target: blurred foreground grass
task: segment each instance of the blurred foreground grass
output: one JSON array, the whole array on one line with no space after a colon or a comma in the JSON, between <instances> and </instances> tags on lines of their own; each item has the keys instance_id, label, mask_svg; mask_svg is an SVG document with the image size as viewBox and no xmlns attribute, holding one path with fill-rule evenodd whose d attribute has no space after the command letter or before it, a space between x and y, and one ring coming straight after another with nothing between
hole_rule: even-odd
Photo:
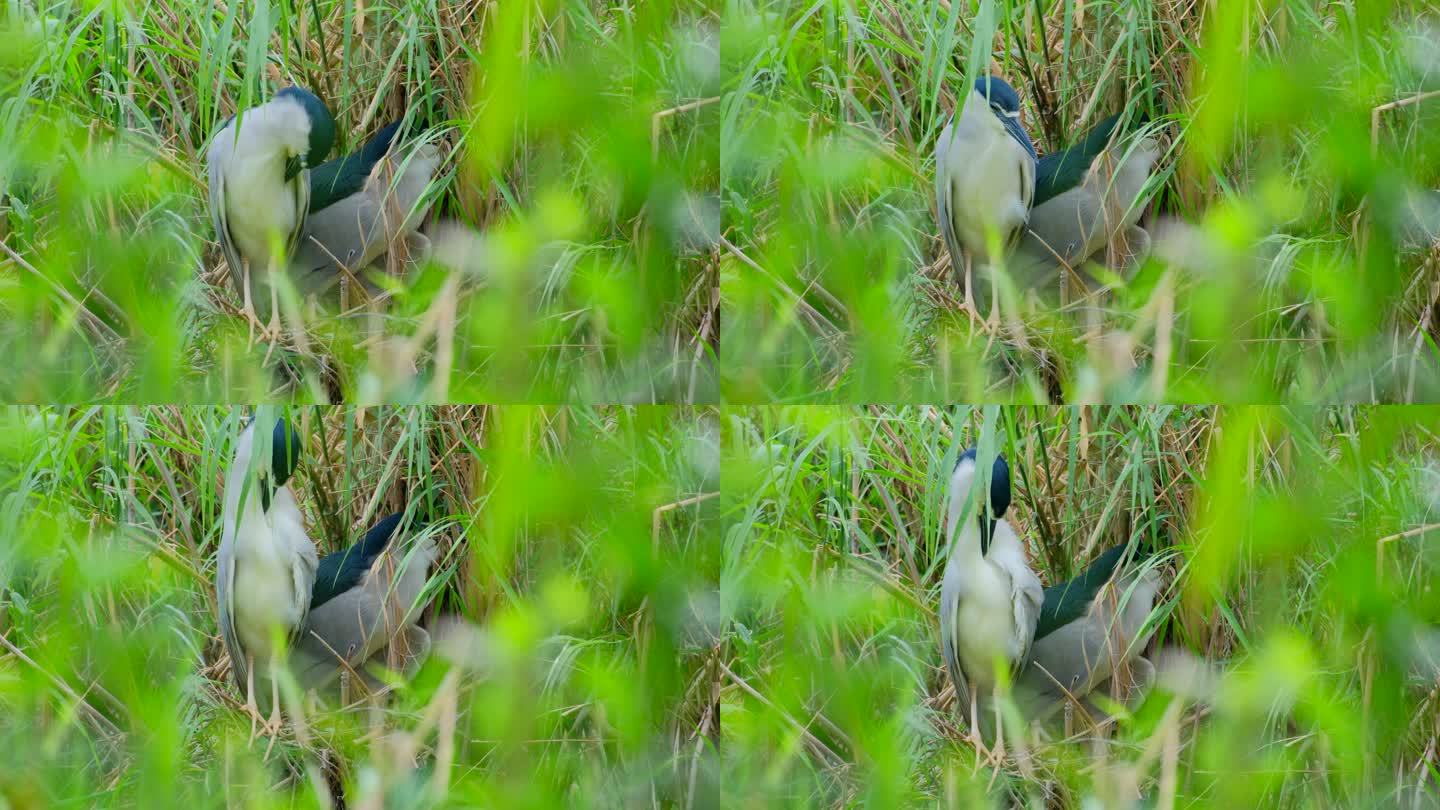
<instances>
[{"instance_id":1,"label":"blurred foreground grass","mask_svg":"<svg viewBox=\"0 0 1440 810\"><path fill-rule=\"evenodd\" d=\"M1440 412L1426 408L992 408L772 407L726 412L722 425L725 548L721 575L725 797L730 806L1165 807L1325 807L1440 808L1440 545ZM988 441L1009 458L1016 494L1008 517L1027 542L1031 564L1047 585L1070 578L1100 550L1155 531L1170 544L1153 650L1162 687L1097 730L1072 716L1068 732L1035 733L991 761L960 724L940 657L936 614L945 559L940 528L948 473L963 448Z\"/></svg>"},{"instance_id":2,"label":"blurred foreground grass","mask_svg":"<svg viewBox=\"0 0 1440 810\"><path fill-rule=\"evenodd\" d=\"M763 403L801 398L839 401L1181 401L1185 402L1434 401L1440 394L1435 311L1440 274L1440 12L1430 0L1241 0L1199 3L984 0L944 3L734 1L726 5L722 59L725 77L720 140L724 207L721 282L726 328L722 389L729 402ZM1047 305L1014 308L1001 329L986 329L963 312L934 216L934 144L955 105L968 64L1004 75L1022 95L1022 118L1042 154L1066 147L1110 113L1136 106L1165 126L1156 195L1146 214L1157 243L1153 260L1102 296L1086 298L1057 279L1038 292Z\"/></svg>"},{"instance_id":3,"label":"blurred foreground grass","mask_svg":"<svg viewBox=\"0 0 1440 810\"><path fill-rule=\"evenodd\" d=\"M716 629L718 434L715 412L668 407L581 409L510 407L290 410L307 444L295 490L321 553L343 548L381 516L413 502L434 502L446 526L425 625L445 639L416 678L380 708L311 713L303 736L289 724L267 761L265 739L247 748L249 728L215 628L213 583L224 473L242 413L191 408L40 410L11 407L0 416L0 639L0 807L328 807L330 784L341 784L351 807L715 806L719 730L713 672Z\"/></svg>"},{"instance_id":4,"label":"blurred foreground grass","mask_svg":"<svg viewBox=\"0 0 1440 810\"><path fill-rule=\"evenodd\" d=\"M718 227L718 19L703 1L652 0L632 6L582 0L542 0L359 4L347 1L127 4L20 0L0 15L0 313L1 384L12 402L231 402L266 398L365 401L692 401L713 399L718 313L713 245ZM385 122L403 119L417 139L440 142L445 156L433 216L479 238L455 237L432 265L397 284L382 316L323 317L276 345L252 345L223 271L207 206L204 148L221 121L292 83L312 88L329 105L338 125L337 154L348 153Z\"/></svg>"}]
</instances>

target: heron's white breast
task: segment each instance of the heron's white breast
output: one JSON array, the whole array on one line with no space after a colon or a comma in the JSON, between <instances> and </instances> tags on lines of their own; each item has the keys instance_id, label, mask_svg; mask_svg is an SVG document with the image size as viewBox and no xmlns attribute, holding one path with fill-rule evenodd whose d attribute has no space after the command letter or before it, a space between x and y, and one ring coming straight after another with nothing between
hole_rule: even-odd
<instances>
[{"instance_id":1,"label":"heron's white breast","mask_svg":"<svg viewBox=\"0 0 1440 810\"><path fill-rule=\"evenodd\" d=\"M946 165L952 185L953 211L957 231L966 248L978 255L986 255L986 230L995 229L1003 243L1007 235L1025 223L1028 213L1022 194L1021 163L1030 156L1009 134L1003 125L987 107L968 102L956 127L957 145L964 145Z\"/></svg>"},{"instance_id":2,"label":"heron's white breast","mask_svg":"<svg viewBox=\"0 0 1440 810\"><path fill-rule=\"evenodd\" d=\"M282 487L275 494L269 514L261 510L258 496L247 502L236 533L234 601L235 622L242 646L261 660L271 655L271 627L278 627L282 635L287 635L300 626L309 600L309 593L297 593L294 573L296 561L308 554L312 578L316 551L303 528L302 516L288 488Z\"/></svg>"},{"instance_id":3,"label":"heron's white breast","mask_svg":"<svg viewBox=\"0 0 1440 810\"><path fill-rule=\"evenodd\" d=\"M301 212L297 211L296 196L284 180L285 164L290 157L303 151L307 142L309 127L303 115L297 115L286 106L266 105L246 112L238 139L234 132L235 122L217 137L232 139L224 168L226 213L232 237L244 256L254 265L264 262L269 256L269 239L272 234L283 243L294 229ZM299 175L289 182L304 182L304 175Z\"/></svg>"},{"instance_id":4,"label":"heron's white breast","mask_svg":"<svg viewBox=\"0 0 1440 810\"><path fill-rule=\"evenodd\" d=\"M257 158L233 166L226 179L226 209L230 232L240 251L253 267L268 266L271 236L283 245L295 228L298 215L295 196L283 180L285 161L283 156L276 160Z\"/></svg>"},{"instance_id":5,"label":"heron's white breast","mask_svg":"<svg viewBox=\"0 0 1440 810\"><path fill-rule=\"evenodd\" d=\"M1023 644L1015 625L1011 582L1008 577L988 560L982 560L967 582L965 595L957 613L957 646L961 662L968 676L984 689L993 685L993 659L998 656L1012 663L1023 653Z\"/></svg>"}]
</instances>

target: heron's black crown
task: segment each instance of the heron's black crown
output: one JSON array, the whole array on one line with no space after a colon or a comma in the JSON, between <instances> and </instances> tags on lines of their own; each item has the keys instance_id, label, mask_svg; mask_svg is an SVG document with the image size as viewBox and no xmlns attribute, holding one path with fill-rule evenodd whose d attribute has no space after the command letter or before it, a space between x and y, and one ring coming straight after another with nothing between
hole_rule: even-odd
<instances>
[{"instance_id":1,"label":"heron's black crown","mask_svg":"<svg viewBox=\"0 0 1440 810\"><path fill-rule=\"evenodd\" d=\"M988 506L991 516L997 519L1003 517L1008 510L1011 500L1011 491L1010 472L1007 463L1002 455L997 454L993 462L990 480L990 494ZM969 448L957 460L957 465L968 459L973 463L977 462L977 448Z\"/></svg>"},{"instance_id":2,"label":"heron's black crown","mask_svg":"<svg viewBox=\"0 0 1440 810\"><path fill-rule=\"evenodd\" d=\"M995 76L982 76L976 80L974 87L977 92L988 98L990 105L1008 113L1018 113L1020 109L1020 99L1016 90L1003 79Z\"/></svg>"},{"instance_id":3,"label":"heron's black crown","mask_svg":"<svg viewBox=\"0 0 1440 810\"><path fill-rule=\"evenodd\" d=\"M1011 136L1026 150L1032 160L1037 158L1037 153L1030 137L1019 122L1020 98L1016 90L1001 78L996 76L982 76L976 80L974 88L982 97L986 97L990 106Z\"/></svg>"}]
</instances>

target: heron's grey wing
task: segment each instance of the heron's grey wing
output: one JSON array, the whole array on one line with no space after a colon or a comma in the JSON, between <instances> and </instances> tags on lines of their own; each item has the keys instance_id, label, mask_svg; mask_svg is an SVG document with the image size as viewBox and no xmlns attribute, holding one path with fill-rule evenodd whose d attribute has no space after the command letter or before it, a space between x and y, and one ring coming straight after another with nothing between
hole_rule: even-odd
<instances>
[{"instance_id":1,"label":"heron's grey wing","mask_svg":"<svg viewBox=\"0 0 1440 810\"><path fill-rule=\"evenodd\" d=\"M1105 678L1096 678L1097 668L1104 657L1105 636L1087 616L1034 641L1029 664L1022 670L1016 683L1015 696L1027 718L1034 720L1043 719L1065 704L1068 694L1081 699L1088 693L1093 682Z\"/></svg>"},{"instance_id":2,"label":"heron's grey wing","mask_svg":"<svg viewBox=\"0 0 1440 810\"><path fill-rule=\"evenodd\" d=\"M295 632L295 636L302 636L307 623L312 592L314 587L318 565L318 555L312 543L305 551L295 555L292 570L293 585L300 610L299 622Z\"/></svg>"},{"instance_id":3,"label":"heron's grey wing","mask_svg":"<svg viewBox=\"0 0 1440 810\"><path fill-rule=\"evenodd\" d=\"M962 716L968 712L970 700L968 687L959 663L958 642L959 629L956 625L959 603L963 589L958 570L947 564L942 584L939 614L942 655L950 678L955 690L957 705Z\"/></svg>"},{"instance_id":4,"label":"heron's grey wing","mask_svg":"<svg viewBox=\"0 0 1440 810\"><path fill-rule=\"evenodd\" d=\"M287 235L286 248L286 256L293 256L304 235L310 196L310 169L304 169L290 183L290 191L294 198L296 220L291 233Z\"/></svg>"},{"instance_id":5,"label":"heron's grey wing","mask_svg":"<svg viewBox=\"0 0 1440 810\"><path fill-rule=\"evenodd\" d=\"M306 689L322 686L330 682L347 667L358 669L380 644L373 631L382 618L382 607L372 591L362 586L340 594L309 612L305 630L297 644L297 671L300 684Z\"/></svg>"},{"instance_id":6,"label":"heron's grey wing","mask_svg":"<svg viewBox=\"0 0 1440 810\"><path fill-rule=\"evenodd\" d=\"M1028 579L1019 580L1014 601L1014 616L1018 627L1022 628L1024 639L1020 660L1016 662L1017 667L1023 667L1028 660L1034 642L1035 628L1038 623L1043 597L1043 589L1038 579L1027 569Z\"/></svg>"},{"instance_id":7,"label":"heron's grey wing","mask_svg":"<svg viewBox=\"0 0 1440 810\"><path fill-rule=\"evenodd\" d=\"M388 645L395 636L410 627L422 606L419 602L435 552L434 542L428 538L419 543L404 561L380 558L360 585L334 597L310 611L305 632L299 642L299 680L304 689L323 686L339 675L345 667L358 668Z\"/></svg>"},{"instance_id":8,"label":"heron's grey wing","mask_svg":"<svg viewBox=\"0 0 1440 810\"><path fill-rule=\"evenodd\" d=\"M244 270L241 257L229 230L225 202L224 163L229 160L234 135L226 135L230 130L227 125L214 139L207 156L210 204L213 225L225 259L229 276L236 291L243 297L244 293Z\"/></svg>"},{"instance_id":9,"label":"heron's grey wing","mask_svg":"<svg viewBox=\"0 0 1440 810\"><path fill-rule=\"evenodd\" d=\"M398 158L388 157L378 163L360 192L341 199L326 208L311 213L307 219L304 238L298 246L292 264L292 273L302 292L308 294L323 292L337 282L343 268L355 274L387 252L391 244L418 228L428 212L429 204L422 199L439 166L439 155L433 146L426 146L402 163Z\"/></svg>"},{"instance_id":10,"label":"heron's grey wing","mask_svg":"<svg viewBox=\"0 0 1440 810\"><path fill-rule=\"evenodd\" d=\"M231 668L242 690L247 680L247 661L234 624L234 602L235 594L234 579L233 538L226 537L222 539L217 561L217 602L219 614L218 621L223 643L231 660Z\"/></svg>"},{"instance_id":11,"label":"heron's grey wing","mask_svg":"<svg viewBox=\"0 0 1440 810\"><path fill-rule=\"evenodd\" d=\"M1029 719L1042 719L1065 704L1068 694L1081 699L1111 675L1119 658L1133 660L1148 641L1148 633L1142 634L1158 593L1159 577L1153 568L1141 573L1128 575L1116 583L1118 587L1102 592L1085 615L1034 641L1029 665L1023 670L1017 682L1017 696Z\"/></svg>"},{"instance_id":12,"label":"heron's grey wing","mask_svg":"<svg viewBox=\"0 0 1440 810\"><path fill-rule=\"evenodd\" d=\"M1027 234L1022 240L1022 250L1030 254L1047 258L1058 266L1060 262L1073 267L1077 266L1103 244L1103 231L1099 226L1103 213L1103 198L1093 189L1083 184L1048 200L1031 211Z\"/></svg>"},{"instance_id":13,"label":"heron's grey wing","mask_svg":"<svg viewBox=\"0 0 1440 810\"><path fill-rule=\"evenodd\" d=\"M951 122L942 131L936 146L936 185L937 215L943 240L951 259L953 273L963 273L963 262L959 237L953 217L953 183L950 174L950 169L957 156L952 153L955 147L954 131L955 121L953 117Z\"/></svg>"},{"instance_id":14,"label":"heron's grey wing","mask_svg":"<svg viewBox=\"0 0 1440 810\"><path fill-rule=\"evenodd\" d=\"M1021 202L1026 213L1026 220L1016 231L1010 235L1008 245L1012 250L1026 231L1028 225L1029 213L1032 209L1035 189L1035 180L1036 162L1032 154L1022 153L1019 158L1019 190Z\"/></svg>"}]
</instances>

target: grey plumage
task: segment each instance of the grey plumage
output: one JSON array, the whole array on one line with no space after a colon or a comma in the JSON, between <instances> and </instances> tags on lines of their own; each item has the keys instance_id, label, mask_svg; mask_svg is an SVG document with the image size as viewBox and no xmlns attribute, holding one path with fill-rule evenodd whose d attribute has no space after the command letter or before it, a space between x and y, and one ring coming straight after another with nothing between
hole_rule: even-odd
<instances>
[{"instance_id":1,"label":"grey plumage","mask_svg":"<svg viewBox=\"0 0 1440 810\"><path fill-rule=\"evenodd\" d=\"M439 151L432 145L425 145L406 159L390 153L376 162L359 191L339 199L327 207L311 213L291 264L292 278L303 295L323 295L336 286L340 280L353 275L372 293L379 289L362 276L363 271L379 261L400 242L406 242L407 252L424 254L429 243L417 230L428 212L429 204L422 199L440 164Z\"/></svg>"},{"instance_id":2,"label":"grey plumage","mask_svg":"<svg viewBox=\"0 0 1440 810\"><path fill-rule=\"evenodd\" d=\"M359 584L311 610L305 632L297 645L295 660L298 681L304 689L325 687L349 669L361 674L367 662L384 655L392 646L404 646L404 657L413 661L423 657L429 648L429 635L415 623L423 604L419 601L436 555L434 540L427 537L411 545L409 551L398 545L384 552ZM373 689L374 680L366 680Z\"/></svg>"},{"instance_id":3,"label":"grey plumage","mask_svg":"<svg viewBox=\"0 0 1440 810\"><path fill-rule=\"evenodd\" d=\"M1108 145L1086 160L1084 172L1067 179L1065 187L1032 209L1012 267L1018 284L1035 287L1068 267L1077 270L1111 244L1125 244L1130 261L1149 252L1149 236L1137 225L1146 203L1145 186L1159 158L1158 142L1151 136L1133 140L1100 141ZM1077 157L1059 154L1052 157L1069 157L1068 161L1045 164L1052 156L1041 159L1042 187L1051 172L1065 172Z\"/></svg>"},{"instance_id":4,"label":"grey plumage","mask_svg":"<svg viewBox=\"0 0 1440 810\"><path fill-rule=\"evenodd\" d=\"M1137 681L1143 682L1154 674L1152 668L1139 657L1154 630L1144 625L1154 607L1160 586L1160 576L1155 567L1124 573L1114 581L1113 587L1103 589L1080 617L1035 640L1029 663L1017 679L1015 691L1016 700L1028 720L1042 720L1066 704L1069 695L1082 699L1104 685L1123 662L1136 667Z\"/></svg>"}]
</instances>

